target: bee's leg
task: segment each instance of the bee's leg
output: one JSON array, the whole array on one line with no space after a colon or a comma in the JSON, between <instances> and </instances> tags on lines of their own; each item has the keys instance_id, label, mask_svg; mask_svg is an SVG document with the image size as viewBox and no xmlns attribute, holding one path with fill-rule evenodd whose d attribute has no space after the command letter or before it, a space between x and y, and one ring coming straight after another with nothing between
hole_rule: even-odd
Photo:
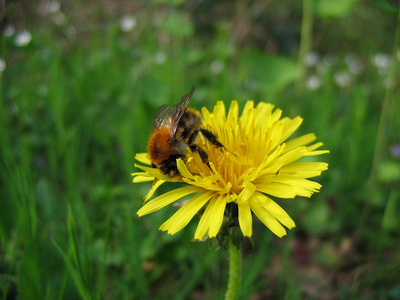
<instances>
[{"instance_id":1,"label":"bee's leg","mask_svg":"<svg viewBox=\"0 0 400 300\"><path fill-rule=\"evenodd\" d=\"M205 129L201 128L199 129L205 138L211 143L218 148L225 148L217 139L214 134L213 134L209 131Z\"/></svg>"},{"instance_id":2,"label":"bee's leg","mask_svg":"<svg viewBox=\"0 0 400 300\"><path fill-rule=\"evenodd\" d=\"M206 164L210 167L209 164L208 160L208 156L206 152L196 145L190 145L190 148L192 152L197 152L202 160L202 162Z\"/></svg>"},{"instance_id":3,"label":"bee's leg","mask_svg":"<svg viewBox=\"0 0 400 300\"><path fill-rule=\"evenodd\" d=\"M171 177L171 178L179 174L179 169L178 171L176 160L180 158L182 159L185 157L181 155L171 155L167 158L169 159L164 160L158 167L161 171L162 173Z\"/></svg>"},{"instance_id":4,"label":"bee's leg","mask_svg":"<svg viewBox=\"0 0 400 300\"><path fill-rule=\"evenodd\" d=\"M189 138L188 141L188 145L192 145L194 142L196 138L199 131L199 128L197 128L192 134Z\"/></svg>"}]
</instances>

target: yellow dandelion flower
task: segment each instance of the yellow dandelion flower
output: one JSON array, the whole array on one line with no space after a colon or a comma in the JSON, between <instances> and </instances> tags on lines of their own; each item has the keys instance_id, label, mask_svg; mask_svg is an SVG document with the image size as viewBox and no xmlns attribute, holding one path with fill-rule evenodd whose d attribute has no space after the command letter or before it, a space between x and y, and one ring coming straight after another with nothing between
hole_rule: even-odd
<instances>
[{"instance_id":1,"label":"yellow dandelion flower","mask_svg":"<svg viewBox=\"0 0 400 300\"><path fill-rule=\"evenodd\" d=\"M247 101L240 117L238 102L233 101L227 114L223 102L217 102L212 113L202 108L203 127L213 133L226 149L219 149L210 143L199 133L196 143L208 154L209 165L205 164L197 153L192 153L188 147L185 161L181 159L176 160L180 175L171 178L152 166L148 153L137 154L135 158L141 163L134 165L143 172L133 173L133 182L155 181L146 197L144 206L136 213L141 216L154 212L187 196L194 196L175 212L176 213L160 226L161 230L173 235L185 227L198 212L202 213L194 238L200 240L207 236L211 238L216 237L222 226L226 208L229 203L236 203L238 210L238 222L243 236L252 237L253 214L275 234L280 237L286 234L285 226L290 229L296 226L291 218L270 196L285 199L298 196L309 197L320 190L321 184L308 179L319 175L328 168L328 163L297 161L306 156L312 156L328 153L328 150L315 150L321 147L323 143L313 143L316 139L315 134L308 134L288 140L302 123L302 118L281 118L282 111L267 103L259 103L255 108L253 101ZM188 186L181 187L151 199L158 187L167 181L184 182Z\"/></svg>"}]
</instances>

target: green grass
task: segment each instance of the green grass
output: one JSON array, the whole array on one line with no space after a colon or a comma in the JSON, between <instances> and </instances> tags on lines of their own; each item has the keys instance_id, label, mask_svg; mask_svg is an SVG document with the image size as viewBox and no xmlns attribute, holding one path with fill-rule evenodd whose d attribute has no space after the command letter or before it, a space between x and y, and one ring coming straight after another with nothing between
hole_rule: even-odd
<instances>
[{"instance_id":1,"label":"green grass","mask_svg":"<svg viewBox=\"0 0 400 300\"><path fill-rule=\"evenodd\" d=\"M272 39L273 27L279 23L294 34L300 33L302 5L275 1L254 20L254 27L243 39L230 23L234 16L219 16L214 6L205 2L198 7L152 4L137 12L138 23L131 33L119 30L119 16L99 10L87 16L83 23L75 23L73 18L82 4L65 8L66 22L60 26L48 19L40 27L28 26L33 41L23 47L16 47L13 36L1 36L0 57L7 65L0 75L0 179L0 298L8 299L223 299L227 280L228 264L226 251L216 249L215 244L192 242L196 221L172 237L157 228L176 209L172 207L139 219L136 214L150 185L131 183L135 153L145 151L154 112L163 103L173 104L194 85L196 89L192 102L192 106L212 108L217 99L227 103L236 98L242 106L246 99L275 103L288 116L300 115L305 119L298 134L314 132L331 152L319 159L329 162L329 169L317 180L324 188L310 199L298 199L280 202L296 222L296 227L283 239L276 238L261 224L254 224L254 248L248 241L243 260L242 299L257 295L263 299L317 299L327 292L339 299L397 299L400 293L397 275L400 271L398 214L400 206L400 160L389 152L391 146L400 144L399 91L396 84L384 86L388 77L396 83L399 77L398 59L393 55L392 67L381 74L371 62L377 53L396 54L400 46L395 36L398 9L387 2L366 2L340 1L344 7L314 6L312 36L301 37L302 47L335 57L322 74L297 62L300 41L284 35L261 47L263 35L259 35L259 26L264 26L264 38ZM345 59L348 54L356 54L365 67L362 73L353 75L351 84L339 88L334 79L338 71L349 71ZM318 90L310 90L303 86L310 74L319 74L322 84ZM206 21L215 31L207 31L193 20L208 9L212 10ZM310 259L305 265L298 262L299 251L292 246L299 241ZM290 21L274 14L279 8L287 10L293 17ZM103 22L100 30L83 30L96 22L99 17ZM167 56L164 63L157 62L155 57L160 51ZM238 5L234 9L240 17L248 7ZM289 51L279 48L286 41L292 41ZM161 25L154 24L153 18L161 13ZM6 12L16 17L15 7L9 6ZM309 287L316 287L314 294L309 294ZM72 25L78 34L69 33Z\"/></svg>"}]
</instances>

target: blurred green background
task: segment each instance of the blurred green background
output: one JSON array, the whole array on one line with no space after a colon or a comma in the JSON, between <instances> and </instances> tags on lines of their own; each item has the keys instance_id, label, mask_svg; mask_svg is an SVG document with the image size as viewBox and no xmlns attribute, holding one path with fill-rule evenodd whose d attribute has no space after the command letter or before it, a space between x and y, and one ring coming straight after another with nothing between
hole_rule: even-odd
<instances>
[{"instance_id":1,"label":"blurred green background","mask_svg":"<svg viewBox=\"0 0 400 300\"><path fill-rule=\"evenodd\" d=\"M222 299L227 282L228 254L213 243L190 242L198 221L194 220L185 229L172 237L157 229L177 208L170 207L139 219L136 215L150 184L132 184L134 153L145 152L154 113L161 104L174 104L193 86L197 86L191 105L211 109L217 100L238 100L241 106L247 99L274 103L287 116L305 118L297 134L314 132L331 152L316 159L329 162L329 170L316 180L323 185L321 192L308 199L277 200L290 214L298 225L281 240L255 220L253 242L247 241L244 253L241 299L400 299L400 221L400 133L399 68L400 54L398 1L381 0L228 1L190 0L114 1L2 1L0 5L1 36L0 41L0 132L1 144L0 177L0 298L8 299Z\"/></svg>"}]
</instances>

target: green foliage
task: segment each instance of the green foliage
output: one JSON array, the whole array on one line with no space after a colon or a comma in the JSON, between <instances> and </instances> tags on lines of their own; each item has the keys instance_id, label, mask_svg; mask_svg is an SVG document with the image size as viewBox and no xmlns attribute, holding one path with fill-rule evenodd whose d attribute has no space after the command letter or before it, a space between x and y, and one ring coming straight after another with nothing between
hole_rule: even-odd
<instances>
[{"instance_id":1,"label":"green foliage","mask_svg":"<svg viewBox=\"0 0 400 300\"><path fill-rule=\"evenodd\" d=\"M247 69L247 73L255 79L258 84L257 86L262 93L268 96L273 95L286 87L290 84L294 83L299 76L298 66L295 60L280 56L266 55L257 51L248 51L243 56L244 65Z\"/></svg>"},{"instance_id":2,"label":"green foliage","mask_svg":"<svg viewBox=\"0 0 400 300\"><path fill-rule=\"evenodd\" d=\"M324 18L329 17L333 17L340 18L344 17L349 13L350 13L354 6L357 1L358 0L339 0L335 1L323 0L316 0L318 1L314 1L315 10L318 15Z\"/></svg>"},{"instance_id":3,"label":"green foliage","mask_svg":"<svg viewBox=\"0 0 400 300\"><path fill-rule=\"evenodd\" d=\"M197 220L193 220L186 229L171 237L157 229L177 208L171 207L139 219L136 215L150 184L132 184L130 174L134 171L134 154L145 151L154 113L161 104L173 104L194 85L196 89L191 105L211 109L217 100L229 101L236 99L241 105L246 100L267 101L282 109L285 116L305 118L298 134L313 132L331 153L320 158L329 162L329 170L316 180L324 187L311 199L277 200L295 220L297 227L283 240L273 237L263 225L255 222L253 242L247 241L244 249L242 291L243 297L302 299L306 297L317 299L328 293L334 298L371 299L396 299L399 289L400 259L398 255L399 171L399 155L389 150L400 145L399 92L396 88L387 94L391 96L382 131L378 130L389 74L386 57L395 68L391 78L399 78L398 45L391 60L397 9L391 1L313 1L314 24L311 46L317 57L314 62L297 62L302 11L299 3L272 1L266 10L259 0L249 6L215 1L171 1L155 0L140 7L127 2L137 22L130 32L119 29L119 15L100 4L72 2L40 15L40 23L35 22L35 13L44 8L36 4L27 5L28 14L21 17L18 3L7 4L8 21L18 29L25 23L33 38L25 46L17 46L17 33L2 33L0 44L0 299L223 299L227 275L227 253L213 244L191 242ZM382 140L381 151L377 151L376 140ZM120 12L127 8L118 2ZM299 262L305 250L308 256ZM338 286L324 284L335 281ZM322 283L314 278L327 279Z\"/></svg>"},{"instance_id":4,"label":"green foliage","mask_svg":"<svg viewBox=\"0 0 400 300\"><path fill-rule=\"evenodd\" d=\"M193 33L193 29L192 24L183 18L182 18L181 14L177 13L171 13L166 17L160 25L160 29L161 28L168 34L175 35L173 36L180 37L185 37L189 36Z\"/></svg>"}]
</instances>

